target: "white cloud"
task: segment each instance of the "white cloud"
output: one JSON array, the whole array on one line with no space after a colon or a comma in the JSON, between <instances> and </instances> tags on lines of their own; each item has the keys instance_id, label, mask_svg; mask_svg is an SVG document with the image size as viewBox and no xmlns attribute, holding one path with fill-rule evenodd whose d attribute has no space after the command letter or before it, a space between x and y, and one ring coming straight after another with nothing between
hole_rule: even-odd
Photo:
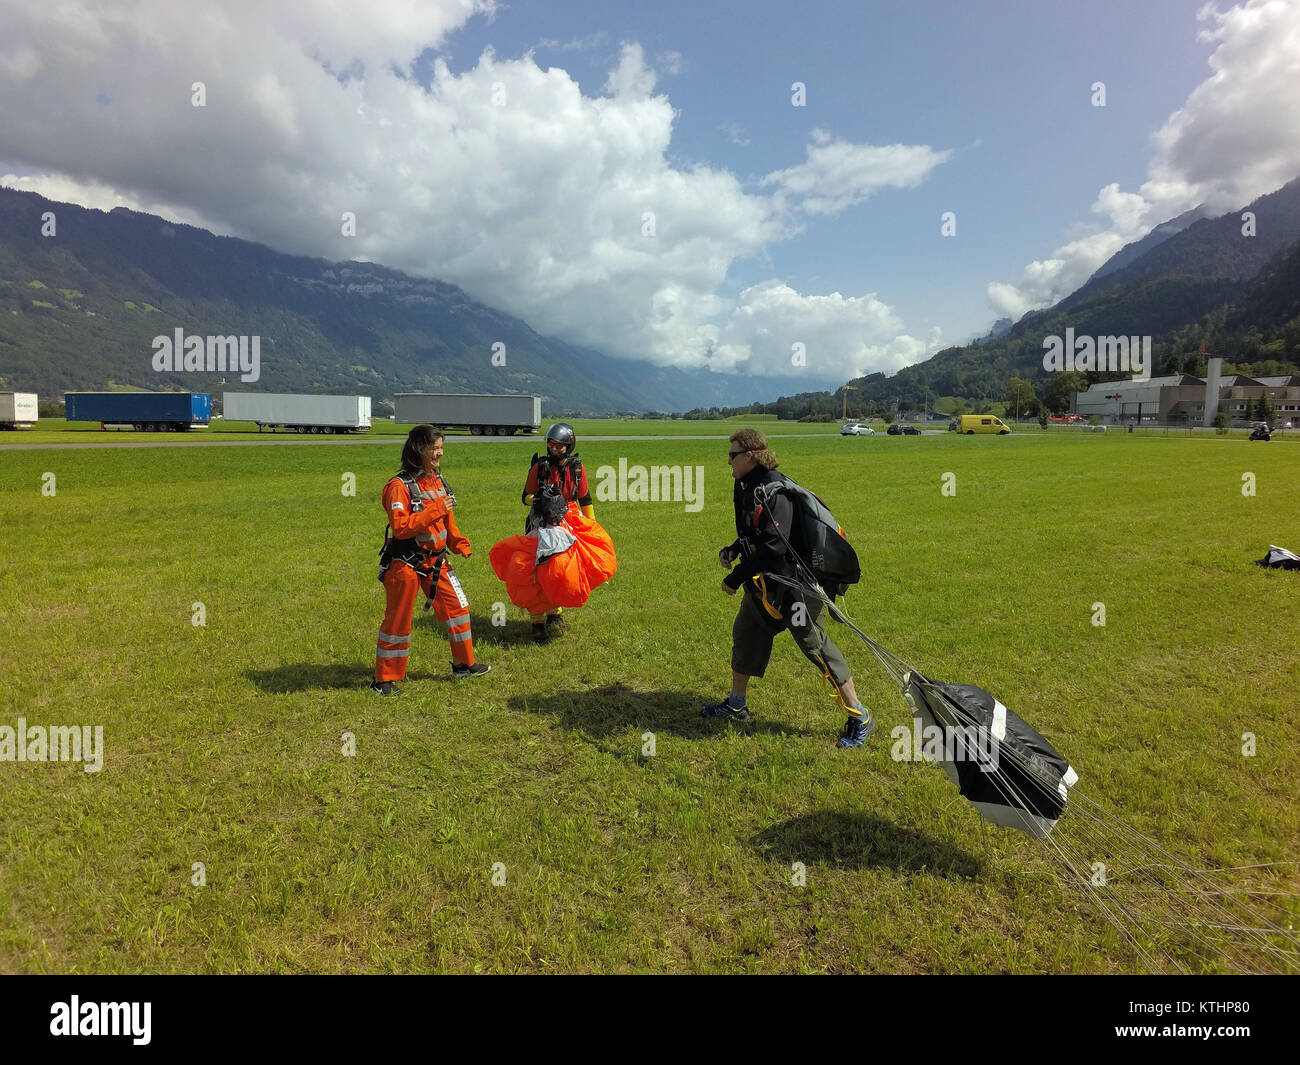
<instances>
[{"instance_id":1,"label":"white cloud","mask_svg":"<svg viewBox=\"0 0 1300 1065\"><path fill-rule=\"evenodd\" d=\"M656 56L656 67L669 76L678 76L684 68L684 60L680 52L674 51L666 51Z\"/></svg>"},{"instance_id":2,"label":"white cloud","mask_svg":"<svg viewBox=\"0 0 1300 1065\"><path fill-rule=\"evenodd\" d=\"M1300 4L1292 0L1250 0L1221 13L1208 3L1198 13L1198 19L1211 24L1199 38L1217 46L1208 61L1213 72L1153 136L1155 153L1148 167L1148 178L1137 193L1124 193L1114 183L1101 190L1091 210L1107 217L1110 224L1056 248L1048 259L1031 262L1019 284L992 282L986 290L989 301L999 313L1018 317L1027 311L1051 305L1083 284L1110 256L1163 221L1205 202L1217 214L1237 209L1300 175L1300 107L1296 106L1300 72Z\"/></svg>"},{"instance_id":3,"label":"white cloud","mask_svg":"<svg viewBox=\"0 0 1300 1065\"><path fill-rule=\"evenodd\" d=\"M586 51L602 46L607 38L607 34L603 30L594 32L581 38L572 38L565 43L553 38L544 38L539 41L536 47L542 49L561 52Z\"/></svg>"},{"instance_id":4,"label":"white cloud","mask_svg":"<svg viewBox=\"0 0 1300 1065\"><path fill-rule=\"evenodd\" d=\"M924 349L876 296L802 295L775 281L755 286L733 301L718 295L734 262L758 256L796 231L795 214L842 211L879 188L912 186L949 154L921 147L852 145L819 131L804 164L771 175L775 193L749 191L726 170L702 166L679 170L668 159L675 114L639 44L624 43L601 96L586 96L566 70L486 52L461 74L437 59L426 87L411 76L411 62L475 16L494 10L489 0L372 0L360 16L348 5L311 0L243 1L200 7L150 0L108 7L86 0L47 6L0 0L7 35L0 47L0 155L26 172L3 180L54 198L104 208L122 204L305 255L370 261L459 284L476 298L526 320L539 331L626 357L667 364L808 375L897 368ZM809 368L791 367L789 343L808 343ZM356 237L341 235L342 212L356 213ZM191 85L206 85L206 107L191 107ZM646 235L645 213L654 215L654 235Z\"/></svg>"},{"instance_id":5,"label":"white cloud","mask_svg":"<svg viewBox=\"0 0 1300 1065\"><path fill-rule=\"evenodd\" d=\"M608 96L648 97L653 90L657 79L656 73L646 65L642 46L635 43L625 43L620 50L620 57L618 65L609 75L603 90Z\"/></svg>"},{"instance_id":6,"label":"white cloud","mask_svg":"<svg viewBox=\"0 0 1300 1065\"><path fill-rule=\"evenodd\" d=\"M776 185L780 195L793 199L804 212L815 215L834 215L860 202L885 187L908 188L916 186L936 167L951 158L952 151L936 151L928 146L895 144L882 146L855 144L835 138L824 129L813 131L813 144L808 147L806 161L794 167L773 172L763 179L762 186Z\"/></svg>"},{"instance_id":7,"label":"white cloud","mask_svg":"<svg viewBox=\"0 0 1300 1065\"><path fill-rule=\"evenodd\" d=\"M710 367L724 372L744 367L748 372L774 374L799 374L816 379L847 379L873 372L893 373L939 349L939 333L935 329L927 342L906 334L896 313L873 293L858 297L845 297L836 292L823 296L802 295L781 281L769 280L741 292L723 328L706 331L711 346Z\"/></svg>"},{"instance_id":8,"label":"white cloud","mask_svg":"<svg viewBox=\"0 0 1300 1065\"><path fill-rule=\"evenodd\" d=\"M753 142L746 134L744 127L740 123L729 121L719 125L719 130L724 133L731 144L739 146L748 146Z\"/></svg>"}]
</instances>

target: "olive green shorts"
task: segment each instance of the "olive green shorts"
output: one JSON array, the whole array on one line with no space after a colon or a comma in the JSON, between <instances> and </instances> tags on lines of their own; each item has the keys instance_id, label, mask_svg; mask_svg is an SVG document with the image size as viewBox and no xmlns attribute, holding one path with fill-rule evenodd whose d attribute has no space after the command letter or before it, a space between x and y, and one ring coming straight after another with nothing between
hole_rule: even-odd
<instances>
[{"instance_id":1,"label":"olive green shorts","mask_svg":"<svg viewBox=\"0 0 1300 1065\"><path fill-rule=\"evenodd\" d=\"M767 582L767 601L780 611L780 618L771 617L763 605L764 596L752 581L746 583L742 603L733 625L732 670L746 676L763 677L771 655L774 637L788 628L802 653L824 674L829 673L838 687L851 679L851 671L839 648L827 635L821 623L824 605L811 597L805 597L796 589Z\"/></svg>"}]
</instances>

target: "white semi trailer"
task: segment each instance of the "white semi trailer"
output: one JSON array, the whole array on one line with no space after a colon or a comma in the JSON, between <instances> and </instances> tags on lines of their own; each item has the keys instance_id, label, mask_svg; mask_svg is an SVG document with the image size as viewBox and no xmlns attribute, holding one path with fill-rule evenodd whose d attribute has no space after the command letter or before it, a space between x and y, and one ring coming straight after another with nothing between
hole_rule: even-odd
<instances>
[{"instance_id":1,"label":"white semi trailer","mask_svg":"<svg viewBox=\"0 0 1300 1065\"><path fill-rule=\"evenodd\" d=\"M245 421L257 423L259 433L264 427L305 433L336 434L369 430L371 426L371 396L331 396L298 394L232 393L223 393L223 420L228 421Z\"/></svg>"},{"instance_id":2,"label":"white semi trailer","mask_svg":"<svg viewBox=\"0 0 1300 1065\"><path fill-rule=\"evenodd\" d=\"M0 430L12 430L18 428L28 428L34 426L38 420L38 394L17 392L0 392Z\"/></svg>"},{"instance_id":3,"label":"white semi trailer","mask_svg":"<svg viewBox=\"0 0 1300 1065\"><path fill-rule=\"evenodd\" d=\"M428 423L443 429L464 428L476 435L511 435L518 432L535 433L541 428L541 397L519 395L403 393L395 396L395 422L402 424Z\"/></svg>"}]
</instances>

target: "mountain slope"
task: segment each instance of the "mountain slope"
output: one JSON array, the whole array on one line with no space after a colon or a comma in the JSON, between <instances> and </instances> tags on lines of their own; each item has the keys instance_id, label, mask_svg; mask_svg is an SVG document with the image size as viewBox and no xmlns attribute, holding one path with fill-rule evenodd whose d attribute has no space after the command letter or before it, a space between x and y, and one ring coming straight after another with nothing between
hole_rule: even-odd
<instances>
[{"instance_id":1,"label":"mountain slope","mask_svg":"<svg viewBox=\"0 0 1300 1065\"><path fill-rule=\"evenodd\" d=\"M1093 273L1089 281L1100 279L1128 266L1158 246L1202 219L1212 217L1204 204L1192 209L1174 218L1161 223L1140 239L1126 245Z\"/></svg>"},{"instance_id":2,"label":"mountain slope","mask_svg":"<svg viewBox=\"0 0 1300 1065\"><path fill-rule=\"evenodd\" d=\"M1122 267L1103 274L1099 271L1087 283L1058 303L1057 307L1068 309L1116 286L1151 278L1191 277L1241 282L1250 279L1281 251L1300 238L1300 181L1300 177L1275 192L1261 197L1240 210L1212 219L1202 218ZM1246 212L1254 213L1254 236L1244 235L1242 215Z\"/></svg>"},{"instance_id":3,"label":"mountain slope","mask_svg":"<svg viewBox=\"0 0 1300 1065\"><path fill-rule=\"evenodd\" d=\"M328 261L281 254L267 247L120 208L107 213L49 201L32 193L0 189L0 387L56 394L69 390L123 386L221 391L221 375L202 373L159 373L152 370L153 338L181 328L188 335L261 336L261 379L245 385L227 373L226 387L295 392L358 392L384 398L399 390L539 393L549 414L681 409L765 400L792 389L792 380L680 370L614 358L537 334L526 323L475 301L451 283L414 278L376 264ZM57 235L41 236L44 212L54 213ZM799 387L829 387L831 382L798 380ZM504 343L505 366L493 362Z\"/></svg>"},{"instance_id":4,"label":"mountain slope","mask_svg":"<svg viewBox=\"0 0 1300 1065\"><path fill-rule=\"evenodd\" d=\"M1110 260L1084 285L1051 308L1027 314L1006 332L966 345L945 349L887 379L880 374L850 382L860 390L855 398L865 402L895 402L920 408L926 394L998 398L1010 377L1043 378L1043 339L1073 328L1078 336L1152 336L1156 374L1172 354L1195 353L1203 341L1211 351L1232 360L1273 359L1300 363L1300 230L1300 179L1296 180L1240 210L1215 219L1198 218L1179 232L1165 234L1136 257L1125 254L1144 242L1133 243ZM1242 236L1242 213L1255 213L1256 237ZM1188 221L1190 212L1165 224L1172 228ZM1094 373L1093 380L1119 375Z\"/></svg>"}]
</instances>

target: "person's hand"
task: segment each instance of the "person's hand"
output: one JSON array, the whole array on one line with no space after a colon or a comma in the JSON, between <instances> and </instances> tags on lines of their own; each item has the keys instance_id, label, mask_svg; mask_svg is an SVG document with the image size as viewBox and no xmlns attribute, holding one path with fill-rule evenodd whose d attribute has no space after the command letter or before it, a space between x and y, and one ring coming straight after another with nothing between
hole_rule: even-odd
<instances>
[{"instance_id":1,"label":"person's hand","mask_svg":"<svg viewBox=\"0 0 1300 1065\"><path fill-rule=\"evenodd\" d=\"M719 561L723 568L731 569L732 559L729 548L724 548L720 550L718 557Z\"/></svg>"},{"instance_id":2,"label":"person's hand","mask_svg":"<svg viewBox=\"0 0 1300 1065\"><path fill-rule=\"evenodd\" d=\"M729 596L734 596L737 590L729 585L724 580L721 585L724 592Z\"/></svg>"}]
</instances>

